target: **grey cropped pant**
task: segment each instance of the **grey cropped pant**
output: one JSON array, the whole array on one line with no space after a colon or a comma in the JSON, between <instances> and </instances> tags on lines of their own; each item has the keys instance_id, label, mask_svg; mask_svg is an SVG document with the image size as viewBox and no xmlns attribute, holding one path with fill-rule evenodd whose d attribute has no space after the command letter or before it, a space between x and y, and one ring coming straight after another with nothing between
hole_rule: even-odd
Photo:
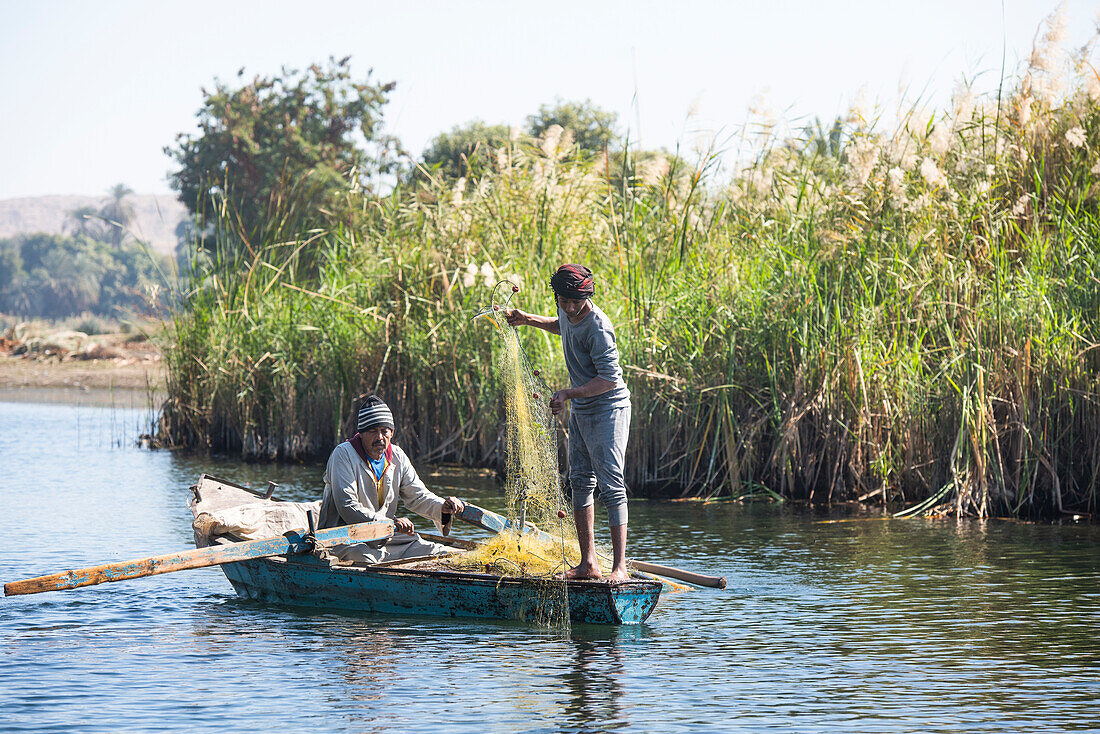
<instances>
[{"instance_id":1,"label":"grey cropped pant","mask_svg":"<svg viewBox=\"0 0 1100 734\"><path fill-rule=\"evenodd\" d=\"M572 505L575 512L594 504L594 495L598 495L607 512L610 526L624 525L628 522L627 495L623 469L631 412L630 405L584 414L571 411L569 422L569 478L572 491Z\"/></svg>"}]
</instances>

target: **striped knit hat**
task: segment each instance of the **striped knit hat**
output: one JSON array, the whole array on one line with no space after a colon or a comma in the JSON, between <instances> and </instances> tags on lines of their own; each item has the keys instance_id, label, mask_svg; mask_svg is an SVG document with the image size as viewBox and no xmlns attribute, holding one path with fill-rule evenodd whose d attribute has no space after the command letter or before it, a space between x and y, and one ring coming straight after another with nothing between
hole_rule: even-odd
<instances>
[{"instance_id":1,"label":"striped knit hat","mask_svg":"<svg viewBox=\"0 0 1100 734\"><path fill-rule=\"evenodd\" d=\"M387 427L394 431L395 427L392 414L388 406L378 396L370 395L359 410L357 422L357 430L362 431L379 426Z\"/></svg>"}]
</instances>

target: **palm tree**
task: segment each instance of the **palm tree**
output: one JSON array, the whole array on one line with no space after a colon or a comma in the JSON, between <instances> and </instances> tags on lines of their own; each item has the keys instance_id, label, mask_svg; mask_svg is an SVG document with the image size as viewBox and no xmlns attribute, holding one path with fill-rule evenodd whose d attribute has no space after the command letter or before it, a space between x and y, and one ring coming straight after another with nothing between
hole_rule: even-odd
<instances>
[{"instance_id":1,"label":"palm tree","mask_svg":"<svg viewBox=\"0 0 1100 734\"><path fill-rule=\"evenodd\" d=\"M120 183L108 189L108 197L103 203L99 211L99 215L106 223L109 229L110 242L119 248L134 217L133 207L125 199L135 192L124 184Z\"/></svg>"}]
</instances>

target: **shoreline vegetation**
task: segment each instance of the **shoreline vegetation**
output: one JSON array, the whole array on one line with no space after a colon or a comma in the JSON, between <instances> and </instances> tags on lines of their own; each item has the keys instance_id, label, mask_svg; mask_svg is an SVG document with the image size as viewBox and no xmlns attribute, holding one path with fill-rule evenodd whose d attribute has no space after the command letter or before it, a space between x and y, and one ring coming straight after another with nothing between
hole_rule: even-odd
<instances>
[{"instance_id":1,"label":"shoreline vegetation","mask_svg":"<svg viewBox=\"0 0 1100 734\"><path fill-rule=\"evenodd\" d=\"M478 153L458 179L423 169L385 194L350 186L338 219L321 227L291 203L272 201L262 231L245 230L227 198L201 223L186 292L166 331L167 396L158 430L162 445L226 451L251 460L320 457L350 431L355 399L376 391L403 417L398 440L419 461L495 467L501 463L502 410L492 369L495 331L471 319L501 280L522 287L513 304L528 311L552 312L548 275L561 262L584 262L597 273L596 301L614 321L634 407L627 468L632 492L670 497L733 498L757 495L820 504L857 500L923 513L1034 518L1096 513L1100 480L1100 327L1100 74L1089 61L1093 46L1066 54L1055 20L1039 35L1031 62L991 96L976 96L962 83L947 110L904 100L889 112L854 109L846 119L795 128L763 114L727 140L707 140L676 154L635 154L628 143L590 155L556 124L537 137L514 135ZM551 385L565 380L559 350L548 336L524 334L523 347ZM720 171L720 151L734 149L746 164L731 176Z\"/></svg>"}]
</instances>

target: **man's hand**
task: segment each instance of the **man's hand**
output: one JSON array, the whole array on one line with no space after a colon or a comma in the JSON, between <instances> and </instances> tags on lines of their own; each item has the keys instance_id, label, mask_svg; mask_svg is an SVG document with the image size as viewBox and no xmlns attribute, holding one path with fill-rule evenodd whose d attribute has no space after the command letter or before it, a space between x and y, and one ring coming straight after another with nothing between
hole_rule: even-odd
<instances>
[{"instance_id":1,"label":"man's hand","mask_svg":"<svg viewBox=\"0 0 1100 734\"><path fill-rule=\"evenodd\" d=\"M512 326L530 326L543 329L551 333L560 335L560 326L556 316L548 316L531 314L518 309L504 309L503 313L508 324Z\"/></svg>"},{"instance_id":2,"label":"man's hand","mask_svg":"<svg viewBox=\"0 0 1100 734\"><path fill-rule=\"evenodd\" d=\"M508 309L505 313L505 317L508 324L512 326L516 326L527 325L529 322L529 315L518 309Z\"/></svg>"},{"instance_id":3,"label":"man's hand","mask_svg":"<svg viewBox=\"0 0 1100 734\"><path fill-rule=\"evenodd\" d=\"M415 530L414 525L408 518L396 518L394 521L395 527L395 531L406 534L413 534Z\"/></svg>"},{"instance_id":4,"label":"man's hand","mask_svg":"<svg viewBox=\"0 0 1100 734\"><path fill-rule=\"evenodd\" d=\"M445 514L449 514L456 515L461 513L465 506L464 502L453 496L449 496L444 501L442 511Z\"/></svg>"},{"instance_id":5,"label":"man's hand","mask_svg":"<svg viewBox=\"0 0 1100 734\"><path fill-rule=\"evenodd\" d=\"M581 386L562 389L554 392L551 398L549 405L551 412L556 415L563 410L565 402L570 399L595 397L615 388L616 383L596 376Z\"/></svg>"},{"instance_id":6,"label":"man's hand","mask_svg":"<svg viewBox=\"0 0 1100 734\"><path fill-rule=\"evenodd\" d=\"M565 403L569 398L564 389L554 392L549 403L549 407L552 414L557 415L563 411Z\"/></svg>"}]
</instances>

